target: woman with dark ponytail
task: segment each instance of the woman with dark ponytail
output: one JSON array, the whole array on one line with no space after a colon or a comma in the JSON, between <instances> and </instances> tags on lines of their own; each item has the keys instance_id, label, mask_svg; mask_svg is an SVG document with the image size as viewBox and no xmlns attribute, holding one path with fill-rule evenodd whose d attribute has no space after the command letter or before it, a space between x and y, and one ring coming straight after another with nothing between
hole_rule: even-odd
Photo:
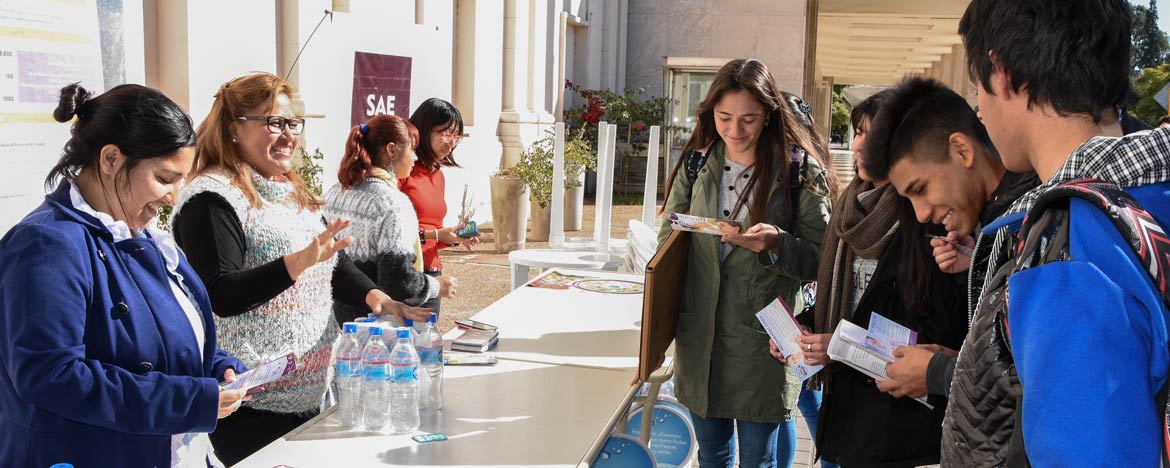
<instances>
[{"instance_id":1,"label":"woman with dark ponytail","mask_svg":"<svg viewBox=\"0 0 1170 468\"><path fill-rule=\"evenodd\" d=\"M354 239L347 252L356 265L393 299L417 306L437 297L453 297L456 285L454 278L442 275L433 277L423 273L421 244L417 232L418 218L409 198L397 188L399 181L409 176L417 158L414 152L418 141L418 132L410 122L393 115L379 115L350 130L338 175L339 183L328 190L323 198L326 203L323 212L328 220L347 219L352 220L347 233ZM365 315L365 311L335 302L335 314L340 323Z\"/></svg>"},{"instance_id":2,"label":"woman with dark ponytail","mask_svg":"<svg viewBox=\"0 0 1170 468\"><path fill-rule=\"evenodd\" d=\"M245 398L242 390L221 390L217 381L232 382L245 365L217 348L215 326L206 289L170 236L153 227L159 208L171 205L193 165L195 136L191 120L179 106L158 91L137 85L122 85L94 98L76 83L63 88L54 117L59 122L73 121L71 135L60 159L46 179L46 188L56 187L45 201L0 240L0 409L0 458L6 466L48 466L61 462L106 466L222 466L213 454L208 435L220 419L234 412Z\"/></svg>"}]
</instances>

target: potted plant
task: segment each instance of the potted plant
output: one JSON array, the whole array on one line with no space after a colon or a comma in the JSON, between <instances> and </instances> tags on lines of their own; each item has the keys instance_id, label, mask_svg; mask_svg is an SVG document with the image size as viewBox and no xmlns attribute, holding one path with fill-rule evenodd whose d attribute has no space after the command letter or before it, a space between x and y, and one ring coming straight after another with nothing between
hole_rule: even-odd
<instances>
[{"instance_id":1,"label":"potted plant","mask_svg":"<svg viewBox=\"0 0 1170 468\"><path fill-rule=\"evenodd\" d=\"M513 167L513 171L528 188L532 205L532 229L530 235L531 240L548 240L551 210L553 165L555 136L550 129L544 138L536 141L521 153L520 161ZM588 143L583 138L584 128L566 135L565 145L565 220L566 230L580 230L581 209L579 204L583 204L583 193L584 171L596 168L596 157Z\"/></svg>"},{"instance_id":2,"label":"potted plant","mask_svg":"<svg viewBox=\"0 0 1170 468\"><path fill-rule=\"evenodd\" d=\"M502 168L491 175L490 182L492 218L497 253L506 253L516 250L525 249L526 232L529 213L529 203L525 202L528 197L528 188L512 169Z\"/></svg>"}]
</instances>

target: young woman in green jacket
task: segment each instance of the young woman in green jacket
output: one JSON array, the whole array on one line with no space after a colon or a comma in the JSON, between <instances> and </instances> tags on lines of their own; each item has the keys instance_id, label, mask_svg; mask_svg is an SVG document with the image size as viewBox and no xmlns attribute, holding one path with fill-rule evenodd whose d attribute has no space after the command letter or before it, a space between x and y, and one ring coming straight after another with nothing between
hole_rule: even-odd
<instances>
[{"instance_id":1,"label":"young woman in green jacket","mask_svg":"<svg viewBox=\"0 0 1170 468\"><path fill-rule=\"evenodd\" d=\"M787 367L769 357L769 337L753 315L779 296L795 310L802 310L801 282L815 281L822 237L829 219L831 195L837 183L828 165L828 151L809 114L810 109L796 96L781 92L764 64L752 58L730 61L716 75L706 97L697 108L697 124L666 184L670 188L662 210L739 222L745 231L723 222L724 236L693 234L689 251L687 283L675 341L675 377L678 400L691 411L699 444L700 467L730 467L738 446L740 467L789 466L793 456L795 426L792 418L801 383ZM660 242L671 230L666 219L659 230ZM738 426L738 444L732 438L733 428ZM778 436L784 453L776 453Z\"/></svg>"}]
</instances>

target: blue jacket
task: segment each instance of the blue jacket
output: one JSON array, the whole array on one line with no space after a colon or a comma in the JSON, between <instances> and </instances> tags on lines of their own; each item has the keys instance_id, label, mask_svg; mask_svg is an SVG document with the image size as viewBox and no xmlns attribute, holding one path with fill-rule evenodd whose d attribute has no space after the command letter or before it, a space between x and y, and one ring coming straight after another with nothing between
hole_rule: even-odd
<instances>
[{"instance_id":1,"label":"blue jacket","mask_svg":"<svg viewBox=\"0 0 1170 468\"><path fill-rule=\"evenodd\" d=\"M1010 308L1008 319L1013 356L1023 394L1022 432L1028 459L1033 466L1158 466L1162 439L1161 410L1154 404L1157 391L1166 383L1170 357L1170 323L1167 308L1149 276L1107 216L1085 200L1071 199L1070 216L1069 260L1049 263L1013 274L1008 281ZM1125 189L1164 227L1170 228L1170 182ZM1006 225L1018 231L1023 213L1005 216L985 229L987 233Z\"/></svg>"},{"instance_id":2,"label":"blue jacket","mask_svg":"<svg viewBox=\"0 0 1170 468\"><path fill-rule=\"evenodd\" d=\"M186 260L181 258L179 269L202 314L207 335L204 348L199 350L189 322L173 294L162 254L150 238L134 238L117 242L100 221L73 208L64 182L41 205L0 239L0 465L18 467L45 467L65 461L77 466L170 467L171 435L192 432L210 432L216 427L219 395L217 380L229 366L243 372L244 365L216 348L215 329L207 293Z\"/></svg>"}]
</instances>

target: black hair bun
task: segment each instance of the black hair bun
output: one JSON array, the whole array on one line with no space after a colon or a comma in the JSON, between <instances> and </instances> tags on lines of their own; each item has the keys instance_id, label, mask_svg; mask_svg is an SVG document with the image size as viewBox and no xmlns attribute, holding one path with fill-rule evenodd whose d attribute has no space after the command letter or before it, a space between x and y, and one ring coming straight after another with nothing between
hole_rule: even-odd
<instances>
[{"instance_id":1,"label":"black hair bun","mask_svg":"<svg viewBox=\"0 0 1170 468\"><path fill-rule=\"evenodd\" d=\"M70 121L76 115L82 113L79 112L92 95L78 83L73 83L61 89L57 108L53 111L53 116L57 121L62 123Z\"/></svg>"}]
</instances>

